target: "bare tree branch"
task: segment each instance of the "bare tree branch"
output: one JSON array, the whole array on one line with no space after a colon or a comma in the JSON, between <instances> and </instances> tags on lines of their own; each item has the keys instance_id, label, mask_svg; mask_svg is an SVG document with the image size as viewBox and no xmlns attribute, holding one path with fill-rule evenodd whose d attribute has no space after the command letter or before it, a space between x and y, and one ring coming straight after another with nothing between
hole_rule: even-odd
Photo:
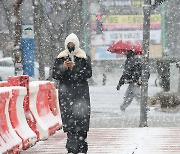
<instances>
[{"instance_id":1,"label":"bare tree branch","mask_svg":"<svg viewBox=\"0 0 180 154\"><path fill-rule=\"evenodd\" d=\"M0 1L3 7L5 15L5 19L7 19L5 21L9 31L9 37L12 39L14 39L13 31L11 19L10 8L8 8L5 4L3 0Z\"/></svg>"}]
</instances>

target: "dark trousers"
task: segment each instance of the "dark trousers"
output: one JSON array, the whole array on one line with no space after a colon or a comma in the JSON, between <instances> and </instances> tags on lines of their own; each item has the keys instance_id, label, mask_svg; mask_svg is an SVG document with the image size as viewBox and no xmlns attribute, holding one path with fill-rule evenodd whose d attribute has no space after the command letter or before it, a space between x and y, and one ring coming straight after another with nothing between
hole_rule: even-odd
<instances>
[{"instance_id":1,"label":"dark trousers","mask_svg":"<svg viewBox=\"0 0 180 154\"><path fill-rule=\"evenodd\" d=\"M88 147L88 145L86 141L87 137L87 132L86 132L80 131L82 132L68 132L67 135L67 141L66 146L68 153L74 153L72 154L83 153L87 153Z\"/></svg>"}]
</instances>

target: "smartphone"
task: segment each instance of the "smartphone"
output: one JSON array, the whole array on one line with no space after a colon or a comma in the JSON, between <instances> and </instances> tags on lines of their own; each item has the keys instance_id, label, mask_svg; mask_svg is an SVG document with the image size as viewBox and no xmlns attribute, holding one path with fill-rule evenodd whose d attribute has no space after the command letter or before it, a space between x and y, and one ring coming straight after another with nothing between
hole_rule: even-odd
<instances>
[{"instance_id":1,"label":"smartphone","mask_svg":"<svg viewBox=\"0 0 180 154\"><path fill-rule=\"evenodd\" d=\"M65 60L72 61L71 57L67 57L67 59Z\"/></svg>"}]
</instances>

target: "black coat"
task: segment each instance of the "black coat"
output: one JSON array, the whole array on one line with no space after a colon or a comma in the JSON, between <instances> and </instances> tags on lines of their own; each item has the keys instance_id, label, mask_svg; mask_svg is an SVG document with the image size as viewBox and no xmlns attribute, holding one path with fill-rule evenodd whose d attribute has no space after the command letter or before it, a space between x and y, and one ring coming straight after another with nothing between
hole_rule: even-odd
<instances>
[{"instance_id":1,"label":"black coat","mask_svg":"<svg viewBox=\"0 0 180 154\"><path fill-rule=\"evenodd\" d=\"M64 133L69 131L73 132L82 131L88 131L89 129L90 117L90 103L89 88L87 79L91 77L92 75L91 61L89 57L85 58L76 57L76 55L74 59L75 63L73 70L66 70L63 66L63 64L67 57L66 56L64 57L56 58L53 69L53 73L52 74L54 79L59 80L59 99L61 115L63 126Z\"/></svg>"},{"instance_id":2,"label":"black coat","mask_svg":"<svg viewBox=\"0 0 180 154\"><path fill-rule=\"evenodd\" d=\"M128 56L125 62L124 71L123 69L123 74L120 79L119 82L120 87L122 84L129 83L134 83L138 82L139 78L141 77L142 71L142 63L140 58L139 58L135 55L130 55L132 56Z\"/></svg>"}]
</instances>

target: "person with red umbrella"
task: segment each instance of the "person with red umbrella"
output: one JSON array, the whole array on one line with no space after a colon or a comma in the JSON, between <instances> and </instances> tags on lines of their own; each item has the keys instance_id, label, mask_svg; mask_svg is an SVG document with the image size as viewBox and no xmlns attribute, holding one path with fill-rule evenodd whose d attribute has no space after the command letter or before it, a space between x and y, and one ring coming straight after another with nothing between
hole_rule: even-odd
<instances>
[{"instance_id":1,"label":"person with red umbrella","mask_svg":"<svg viewBox=\"0 0 180 154\"><path fill-rule=\"evenodd\" d=\"M142 46L140 42L136 40L121 40L117 41L113 43L109 46L107 50L112 53L121 54L126 54L127 49L128 50L131 50L135 52L137 55L141 55L142 53Z\"/></svg>"},{"instance_id":2,"label":"person with red umbrella","mask_svg":"<svg viewBox=\"0 0 180 154\"><path fill-rule=\"evenodd\" d=\"M134 98L140 103L141 97L141 89L140 91L141 82L142 64L141 59L138 57L136 52L132 50L126 50L125 54L127 57L124 68L122 76L121 76L118 84L116 89L119 90L120 90L120 87L124 84L129 84L125 94L123 103L121 104L120 109L121 111L125 111L125 110L132 102Z\"/></svg>"}]
</instances>

